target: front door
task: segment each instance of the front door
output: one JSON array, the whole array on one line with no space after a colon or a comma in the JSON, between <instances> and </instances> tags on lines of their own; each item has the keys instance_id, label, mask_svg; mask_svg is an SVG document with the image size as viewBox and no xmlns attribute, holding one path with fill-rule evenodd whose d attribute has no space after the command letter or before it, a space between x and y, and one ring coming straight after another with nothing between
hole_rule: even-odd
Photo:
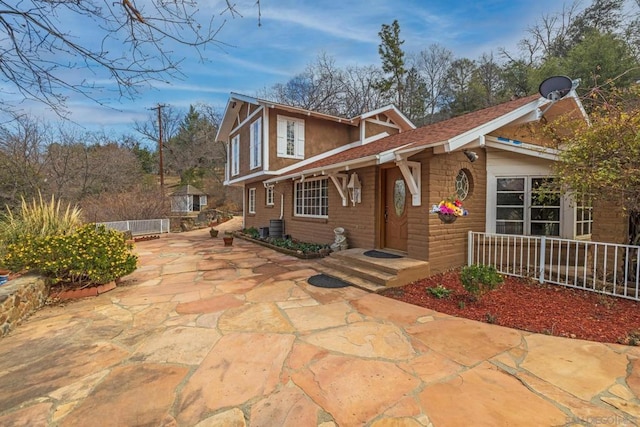
<instances>
[{"instance_id":1,"label":"front door","mask_svg":"<svg viewBox=\"0 0 640 427\"><path fill-rule=\"evenodd\" d=\"M383 205L384 211L383 232L384 242L383 247L407 252L408 224L408 189L399 168L383 169L383 176L384 194Z\"/></svg>"}]
</instances>

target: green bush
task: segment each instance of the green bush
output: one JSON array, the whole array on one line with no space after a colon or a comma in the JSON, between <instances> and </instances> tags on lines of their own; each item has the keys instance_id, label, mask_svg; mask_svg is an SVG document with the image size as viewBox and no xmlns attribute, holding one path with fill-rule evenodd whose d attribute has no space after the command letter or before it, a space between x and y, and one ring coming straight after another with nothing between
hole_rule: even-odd
<instances>
[{"instance_id":1,"label":"green bush","mask_svg":"<svg viewBox=\"0 0 640 427\"><path fill-rule=\"evenodd\" d=\"M257 228L253 227L249 227L251 228L244 229L243 232L245 234L251 237L251 238L258 239L260 236L260 234Z\"/></svg>"},{"instance_id":2,"label":"green bush","mask_svg":"<svg viewBox=\"0 0 640 427\"><path fill-rule=\"evenodd\" d=\"M66 234L78 227L82 225L79 208L68 205L63 209L60 200L56 201L53 195L50 202L45 202L40 194L38 200L34 199L31 203L27 203L23 197L19 212L14 213L8 207L5 217L0 223L0 240L9 243L16 242L27 236L51 236L55 235Z\"/></svg>"},{"instance_id":3,"label":"green bush","mask_svg":"<svg viewBox=\"0 0 640 427\"><path fill-rule=\"evenodd\" d=\"M427 290L430 294L439 299L447 298L451 295L452 291L452 290L447 288L440 284L439 285L435 287L431 287L427 288Z\"/></svg>"},{"instance_id":4,"label":"green bush","mask_svg":"<svg viewBox=\"0 0 640 427\"><path fill-rule=\"evenodd\" d=\"M47 236L28 236L16 242L8 244L4 257L0 262L13 271L34 271L50 279L52 283L62 283L76 285L89 283L96 284L103 284L131 273L136 269L137 257L131 251L133 245L126 243L124 233L93 224L87 224L66 235L62 234Z\"/></svg>"},{"instance_id":5,"label":"green bush","mask_svg":"<svg viewBox=\"0 0 640 427\"><path fill-rule=\"evenodd\" d=\"M292 239L269 238L266 240L269 244L294 251L298 251L305 254L313 253L317 253L323 250L328 250L329 246L330 245L302 242Z\"/></svg>"},{"instance_id":6,"label":"green bush","mask_svg":"<svg viewBox=\"0 0 640 427\"><path fill-rule=\"evenodd\" d=\"M479 265L473 265L462 268L460 278L464 289L471 294L474 298L479 299L486 293L498 287L503 281L502 277L493 266Z\"/></svg>"}]
</instances>

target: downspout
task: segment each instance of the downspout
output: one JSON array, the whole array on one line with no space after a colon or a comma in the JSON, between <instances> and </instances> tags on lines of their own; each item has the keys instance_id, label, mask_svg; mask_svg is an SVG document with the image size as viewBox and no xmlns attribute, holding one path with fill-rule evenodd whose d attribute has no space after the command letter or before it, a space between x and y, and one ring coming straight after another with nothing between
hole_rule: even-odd
<instances>
[{"instance_id":1,"label":"downspout","mask_svg":"<svg viewBox=\"0 0 640 427\"><path fill-rule=\"evenodd\" d=\"M283 220L284 212L284 195L285 194L281 193L281 201L280 216L279 220Z\"/></svg>"}]
</instances>

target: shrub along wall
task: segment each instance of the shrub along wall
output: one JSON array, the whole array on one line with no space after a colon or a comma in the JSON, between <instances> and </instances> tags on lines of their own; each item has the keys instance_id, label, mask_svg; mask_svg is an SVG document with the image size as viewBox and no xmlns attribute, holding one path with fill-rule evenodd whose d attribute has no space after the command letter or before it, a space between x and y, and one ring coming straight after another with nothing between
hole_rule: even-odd
<instances>
[{"instance_id":1,"label":"shrub along wall","mask_svg":"<svg viewBox=\"0 0 640 427\"><path fill-rule=\"evenodd\" d=\"M10 281L0 287L0 337L4 336L17 326L19 323L44 305L49 295L49 287L43 278L35 275L26 275Z\"/></svg>"}]
</instances>

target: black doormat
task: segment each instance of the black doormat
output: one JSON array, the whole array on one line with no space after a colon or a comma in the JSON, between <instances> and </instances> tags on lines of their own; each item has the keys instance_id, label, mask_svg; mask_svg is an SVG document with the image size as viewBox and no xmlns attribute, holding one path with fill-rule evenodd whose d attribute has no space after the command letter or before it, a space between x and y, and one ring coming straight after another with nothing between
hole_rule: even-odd
<instances>
[{"instance_id":1,"label":"black doormat","mask_svg":"<svg viewBox=\"0 0 640 427\"><path fill-rule=\"evenodd\" d=\"M313 276L308 279L308 283L314 286L324 288L340 288L350 286L349 283L339 279L323 274L319 274L314 276Z\"/></svg>"},{"instance_id":2,"label":"black doormat","mask_svg":"<svg viewBox=\"0 0 640 427\"><path fill-rule=\"evenodd\" d=\"M403 258L402 256L376 250L371 250L364 252L363 255L374 258L389 258L387 259L396 258Z\"/></svg>"}]
</instances>

